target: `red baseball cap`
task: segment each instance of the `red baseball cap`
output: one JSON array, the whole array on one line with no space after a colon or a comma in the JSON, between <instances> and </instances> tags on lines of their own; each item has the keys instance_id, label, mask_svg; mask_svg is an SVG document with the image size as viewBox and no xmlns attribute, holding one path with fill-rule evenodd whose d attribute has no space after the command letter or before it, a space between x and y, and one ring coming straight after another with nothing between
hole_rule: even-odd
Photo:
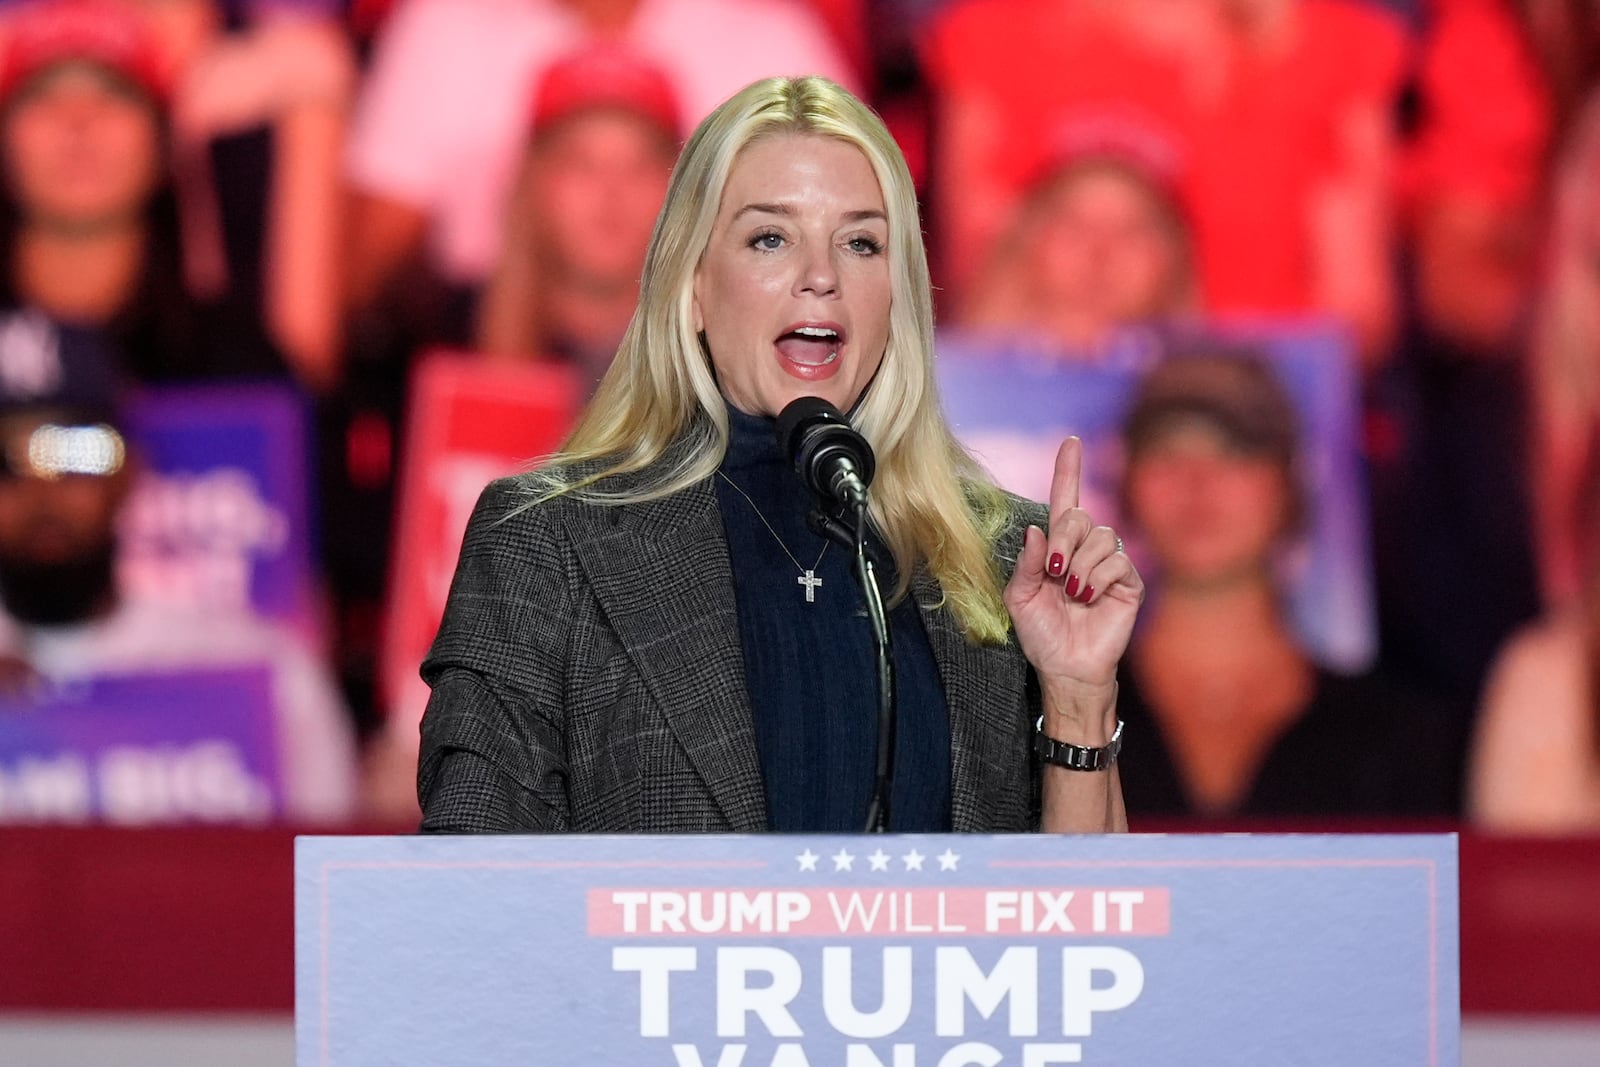
<instances>
[{"instance_id":1,"label":"red baseball cap","mask_svg":"<svg viewBox=\"0 0 1600 1067\"><path fill-rule=\"evenodd\" d=\"M1176 204L1182 204L1186 163L1184 146L1175 133L1154 119L1127 108L1102 107L1072 111L1056 122L1040 146L1032 171L1031 184L1082 163L1097 161L1116 163L1138 174Z\"/></svg>"},{"instance_id":2,"label":"red baseball cap","mask_svg":"<svg viewBox=\"0 0 1600 1067\"><path fill-rule=\"evenodd\" d=\"M19 6L3 23L3 57L0 61L0 100L8 99L22 83L57 63L78 60L102 66L126 78L159 102L164 102L168 90L155 42L138 14L111 0L36 0Z\"/></svg>"},{"instance_id":3,"label":"red baseball cap","mask_svg":"<svg viewBox=\"0 0 1600 1067\"><path fill-rule=\"evenodd\" d=\"M552 61L541 77L534 96L532 119L535 132L580 111L596 108L616 108L640 114L676 139L681 134L681 115L676 93L668 76L656 65L632 51L615 45L595 44Z\"/></svg>"}]
</instances>

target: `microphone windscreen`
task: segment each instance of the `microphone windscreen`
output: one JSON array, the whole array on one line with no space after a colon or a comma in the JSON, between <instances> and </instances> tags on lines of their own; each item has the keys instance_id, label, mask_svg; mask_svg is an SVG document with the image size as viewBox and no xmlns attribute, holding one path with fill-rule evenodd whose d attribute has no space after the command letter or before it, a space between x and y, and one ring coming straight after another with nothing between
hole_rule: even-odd
<instances>
[{"instance_id":1,"label":"microphone windscreen","mask_svg":"<svg viewBox=\"0 0 1600 1067\"><path fill-rule=\"evenodd\" d=\"M803 396L792 401L783 408L776 419L775 434L779 445L792 465L797 461L807 431L816 425L837 425L849 428L850 424L846 418L834 405L822 398L813 396Z\"/></svg>"},{"instance_id":2,"label":"microphone windscreen","mask_svg":"<svg viewBox=\"0 0 1600 1067\"><path fill-rule=\"evenodd\" d=\"M876 457L867 441L834 405L818 397L802 397L788 403L779 415L775 427L776 438L787 459L811 491L825 498L837 500L839 491L835 481L841 470L851 471L862 493L873 478Z\"/></svg>"}]
</instances>

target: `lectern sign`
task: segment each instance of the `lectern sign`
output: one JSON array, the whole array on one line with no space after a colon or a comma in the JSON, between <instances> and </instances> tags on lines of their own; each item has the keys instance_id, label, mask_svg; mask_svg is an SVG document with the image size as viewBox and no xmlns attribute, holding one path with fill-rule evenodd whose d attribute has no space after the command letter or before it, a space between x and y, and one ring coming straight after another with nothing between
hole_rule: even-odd
<instances>
[{"instance_id":1,"label":"lectern sign","mask_svg":"<svg viewBox=\"0 0 1600 1067\"><path fill-rule=\"evenodd\" d=\"M671 1067L1048 1067L1057 1064L1455 1064L1459 1053L1454 837L807 837L758 837L301 838L297 846L297 1030L300 1067L392 1064L667 1065Z\"/></svg>"}]
</instances>

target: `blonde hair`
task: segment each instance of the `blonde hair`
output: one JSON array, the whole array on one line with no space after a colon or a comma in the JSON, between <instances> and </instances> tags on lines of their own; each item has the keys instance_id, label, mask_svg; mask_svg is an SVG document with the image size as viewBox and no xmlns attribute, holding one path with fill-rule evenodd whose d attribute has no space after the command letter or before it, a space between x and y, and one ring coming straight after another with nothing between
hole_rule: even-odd
<instances>
[{"instance_id":1,"label":"blonde hair","mask_svg":"<svg viewBox=\"0 0 1600 1067\"><path fill-rule=\"evenodd\" d=\"M600 505L637 502L676 493L713 475L727 450L727 411L693 322L693 278L709 239L726 182L742 150L757 139L793 134L829 137L854 145L867 157L883 193L888 225L892 299L887 345L880 368L852 412L852 421L878 455L869 518L893 555L898 581L892 599L904 598L917 565L924 564L941 585L945 602L971 642L1004 643L1011 623L1001 600L1001 574L991 546L1010 515L1007 502L948 430L940 409L933 376L933 312L928 271L911 174L891 135L873 112L837 84L819 77L771 78L748 86L716 109L693 133L677 162L646 256L638 308L593 401L566 443L535 473L541 501L565 494ZM647 478L613 482L613 476L643 472Z\"/></svg>"}]
</instances>

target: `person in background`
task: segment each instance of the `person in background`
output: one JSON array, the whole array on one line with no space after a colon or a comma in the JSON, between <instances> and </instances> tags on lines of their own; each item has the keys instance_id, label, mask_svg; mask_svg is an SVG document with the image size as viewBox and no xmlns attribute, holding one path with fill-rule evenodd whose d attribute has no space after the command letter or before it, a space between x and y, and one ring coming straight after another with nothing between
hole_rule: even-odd
<instances>
[{"instance_id":1,"label":"person in background","mask_svg":"<svg viewBox=\"0 0 1600 1067\"><path fill-rule=\"evenodd\" d=\"M1407 100L1406 135L1396 175L1401 236L1400 324L1390 360L1365 382L1365 441L1383 669L1476 708L1490 660L1508 636L1540 613L1542 595L1573 578L1570 555L1557 578L1549 543L1536 552L1540 537L1563 527L1540 511L1571 496L1551 490L1551 480L1573 476L1572 453L1540 452L1566 429L1568 410L1586 403L1588 370L1563 380L1553 406L1541 412L1540 377L1567 338L1538 339L1545 325L1535 325L1547 149L1553 116L1541 73L1507 0L1431 0L1418 6L1422 31ZM1590 267L1581 257L1561 268L1563 293L1584 292ZM1584 257L1579 231L1560 221L1550 239L1565 255ZM1574 327L1585 317L1581 306L1543 314L1546 326L1564 318ZM1493 574L1496 595L1485 598L1464 575Z\"/></svg>"},{"instance_id":2,"label":"person in background","mask_svg":"<svg viewBox=\"0 0 1600 1067\"><path fill-rule=\"evenodd\" d=\"M1246 352L1200 348L1177 353L1153 369L1140 387L1124 424L1123 517L1137 540L1132 551L1152 573L1150 607L1120 672L1120 700L1145 760L1123 772L1129 815L1203 817L1445 815L1457 810L1463 731L1431 704L1369 676L1341 676L1314 663L1288 623L1278 569L1313 505L1300 462L1298 419L1282 386L1266 363Z\"/></svg>"},{"instance_id":3,"label":"person in background","mask_svg":"<svg viewBox=\"0 0 1600 1067\"><path fill-rule=\"evenodd\" d=\"M153 40L139 16L113 0L44 0L19 8L5 20L0 59L0 307L37 307L60 321L104 332L141 382L170 381L229 375L281 375L283 363L263 330L255 308L232 292L198 297L187 287L177 197L168 176L169 87Z\"/></svg>"},{"instance_id":4,"label":"person in background","mask_svg":"<svg viewBox=\"0 0 1600 1067\"><path fill-rule=\"evenodd\" d=\"M55 684L102 676L249 666L268 667L287 817L304 821L336 821L352 816L355 803L354 746L348 717L327 670L287 633L256 618L194 611L123 595L116 580L117 523L138 463L118 428L119 383L112 356L93 334L53 323L38 311L25 309L0 316L0 618L0 648L15 686L18 666Z\"/></svg>"},{"instance_id":5,"label":"person in background","mask_svg":"<svg viewBox=\"0 0 1600 1067\"><path fill-rule=\"evenodd\" d=\"M1579 508L1587 503L1582 492L1587 453L1600 422L1600 291L1595 266L1600 247L1600 97L1598 93L1574 125L1572 141L1565 146L1552 180L1553 203L1545 284L1534 323L1531 355L1532 429L1530 454L1541 584L1547 606L1558 607L1574 602L1583 590L1583 557L1580 546Z\"/></svg>"},{"instance_id":6,"label":"person in background","mask_svg":"<svg viewBox=\"0 0 1600 1067\"><path fill-rule=\"evenodd\" d=\"M1469 775L1468 816L1474 824L1493 831L1533 833L1592 833L1600 829L1600 425L1592 428L1584 473L1575 492L1579 500L1570 510L1582 561L1580 593L1514 634L1496 657L1484 693Z\"/></svg>"},{"instance_id":7,"label":"person in background","mask_svg":"<svg viewBox=\"0 0 1600 1067\"><path fill-rule=\"evenodd\" d=\"M505 245L479 306L477 348L492 358L557 361L574 366L592 386L607 370L634 310L645 251L678 147L680 124L674 91L665 74L651 63L615 46L592 46L554 62L545 72L534 100L531 142L509 212Z\"/></svg>"},{"instance_id":8,"label":"person in background","mask_svg":"<svg viewBox=\"0 0 1600 1067\"><path fill-rule=\"evenodd\" d=\"M1116 122L1085 125L1063 148L1063 154L1033 182L998 243L989 265L975 281L958 324L1042 334L1070 351L1092 353L1117 329L1145 323L1166 322L1197 309L1198 298L1190 237L1179 188L1179 164L1174 147L1152 128Z\"/></svg>"},{"instance_id":9,"label":"person in background","mask_svg":"<svg viewBox=\"0 0 1600 1067\"><path fill-rule=\"evenodd\" d=\"M331 0L119 0L146 23L170 79L172 160L182 214L186 278L191 292L210 299L227 292L258 311L267 332L300 383L313 393L331 390L338 375L340 255L344 244L342 155L357 75L354 52Z\"/></svg>"},{"instance_id":10,"label":"person in background","mask_svg":"<svg viewBox=\"0 0 1600 1067\"><path fill-rule=\"evenodd\" d=\"M1119 114L1169 130L1181 147L1201 295L1207 312L1250 315L1327 314L1347 324L1369 366L1380 363L1393 328L1391 177L1394 138L1390 116L1407 54L1403 26L1372 4L1340 0L963 0L944 7L931 22L924 46L938 117L934 204L943 247L936 278L959 299L994 245L1040 156L1054 153L1060 132L1090 115Z\"/></svg>"}]
</instances>

